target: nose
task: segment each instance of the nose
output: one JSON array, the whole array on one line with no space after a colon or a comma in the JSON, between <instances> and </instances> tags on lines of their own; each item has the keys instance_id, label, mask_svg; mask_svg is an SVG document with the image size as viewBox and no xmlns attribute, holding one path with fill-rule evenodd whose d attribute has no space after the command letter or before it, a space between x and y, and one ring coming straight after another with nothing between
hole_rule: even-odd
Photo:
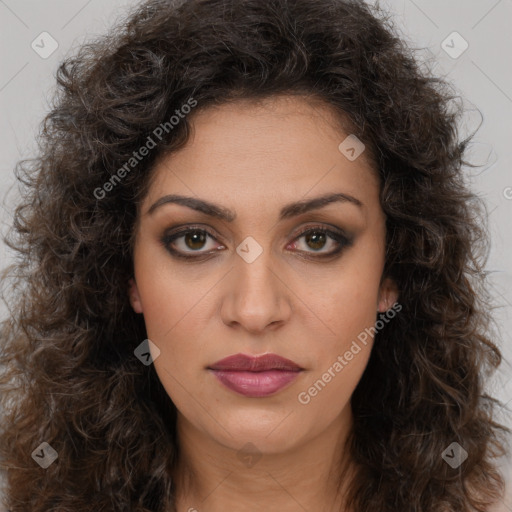
<instances>
[{"instance_id":1,"label":"nose","mask_svg":"<svg viewBox=\"0 0 512 512\"><path fill-rule=\"evenodd\" d=\"M270 251L265 249L256 260L249 263L237 255L235 259L235 268L228 274L226 282L227 290L224 297L221 312L223 322L230 327L238 326L251 333L261 333L269 329L275 329L287 322L290 317L292 308L290 303L291 291L286 281L282 271L280 272L277 265L273 264Z\"/></svg>"}]
</instances>

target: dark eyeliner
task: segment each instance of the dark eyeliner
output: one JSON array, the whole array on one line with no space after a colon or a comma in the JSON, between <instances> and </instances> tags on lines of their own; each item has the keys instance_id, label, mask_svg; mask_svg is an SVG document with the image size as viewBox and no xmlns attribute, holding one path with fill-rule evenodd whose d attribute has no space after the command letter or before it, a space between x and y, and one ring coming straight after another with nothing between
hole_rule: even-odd
<instances>
[{"instance_id":1,"label":"dark eyeliner","mask_svg":"<svg viewBox=\"0 0 512 512\"><path fill-rule=\"evenodd\" d=\"M170 247L173 241L190 232L198 232L205 233L215 240L216 239L213 233L203 227L197 227L193 225L187 225L168 233L168 229L160 239L160 242L165 249L173 256L183 260L192 261L192 260L201 261L208 259L217 249L204 253L200 253L196 256L186 255Z\"/></svg>"},{"instance_id":2,"label":"dark eyeliner","mask_svg":"<svg viewBox=\"0 0 512 512\"><path fill-rule=\"evenodd\" d=\"M328 253L321 253L302 251L292 251L301 257L311 260L315 260L331 258L339 254L353 244L353 237L347 235L340 231L327 228L324 226L308 226L295 235L292 242L294 242L303 236L309 233L320 233L325 234L338 244L337 249ZM196 255L192 252L186 255L176 250L171 247L172 243L177 239L191 232L198 232L208 234L212 239L217 240L214 234L206 228L192 225L187 225L170 232L166 231L160 239L161 244L172 256L183 260L192 261L203 261L208 259L220 248Z\"/></svg>"},{"instance_id":3,"label":"dark eyeliner","mask_svg":"<svg viewBox=\"0 0 512 512\"><path fill-rule=\"evenodd\" d=\"M299 256L309 260L315 260L331 258L339 254L349 247L353 245L354 239L352 236L347 235L341 231L337 230L336 231L323 226L308 226L302 230L294 237L293 242L294 242L306 234L311 232L316 233L322 233L327 235L333 239L338 244L338 248L328 253L323 253L296 251Z\"/></svg>"}]
</instances>

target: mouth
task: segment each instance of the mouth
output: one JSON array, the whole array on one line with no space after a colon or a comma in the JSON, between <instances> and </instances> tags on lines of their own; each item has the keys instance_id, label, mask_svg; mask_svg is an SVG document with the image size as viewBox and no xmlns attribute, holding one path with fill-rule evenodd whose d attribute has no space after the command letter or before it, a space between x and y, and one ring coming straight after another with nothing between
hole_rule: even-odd
<instances>
[{"instance_id":1,"label":"mouth","mask_svg":"<svg viewBox=\"0 0 512 512\"><path fill-rule=\"evenodd\" d=\"M290 383L297 378L304 369L292 361L275 354L267 354L255 357L242 354L237 354L221 360L207 368L224 386L237 393L247 397L264 397L272 395L283 389Z\"/></svg>"}]
</instances>

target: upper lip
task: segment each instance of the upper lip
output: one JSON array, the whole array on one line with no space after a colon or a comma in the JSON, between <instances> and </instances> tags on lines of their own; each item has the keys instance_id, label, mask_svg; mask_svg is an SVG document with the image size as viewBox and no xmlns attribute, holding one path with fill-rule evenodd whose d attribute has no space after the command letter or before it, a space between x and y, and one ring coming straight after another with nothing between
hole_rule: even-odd
<instances>
[{"instance_id":1,"label":"upper lip","mask_svg":"<svg viewBox=\"0 0 512 512\"><path fill-rule=\"evenodd\" d=\"M298 371L304 369L290 360L274 354L266 354L259 356L253 356L241 354L232 355L218 361L214 364L208 367L209 369L216 370L245 371L259 372L271 370Z\"/></svg>"}]
</instances>

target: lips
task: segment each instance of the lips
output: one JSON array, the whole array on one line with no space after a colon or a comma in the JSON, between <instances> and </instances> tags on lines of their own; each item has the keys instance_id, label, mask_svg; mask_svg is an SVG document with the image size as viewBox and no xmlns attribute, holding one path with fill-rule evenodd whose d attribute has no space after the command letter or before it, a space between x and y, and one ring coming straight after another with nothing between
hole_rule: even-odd
<instances>
[{"instance_id":1,"label":"lips","mask_svg":"<svg viewBox=\"0 0 512 512\"><path fill-rule=\"evenodd\" d=\"M219 361L209 367L210 369L215 370L240 371L260 372L264 371L273 370L300 371L302 368L290 360L274 354L267 354L260 356L250 356L243 354L235 354Z\"/></svg>"},{"instance_id":2,"label":"lips","mask_svg":"<svg viewBox=\"0 0 512 512\"><path fill-rule=\"evenodd\" d=\"M237 354L223 359L208 367L208 368L223 385L240 394L249 397L263 397L271 395L281 390L291 382L298 377L303 368L290 360L274 354L267 354L255 357L242 354Z\"/></svg>"}]
</instances>

